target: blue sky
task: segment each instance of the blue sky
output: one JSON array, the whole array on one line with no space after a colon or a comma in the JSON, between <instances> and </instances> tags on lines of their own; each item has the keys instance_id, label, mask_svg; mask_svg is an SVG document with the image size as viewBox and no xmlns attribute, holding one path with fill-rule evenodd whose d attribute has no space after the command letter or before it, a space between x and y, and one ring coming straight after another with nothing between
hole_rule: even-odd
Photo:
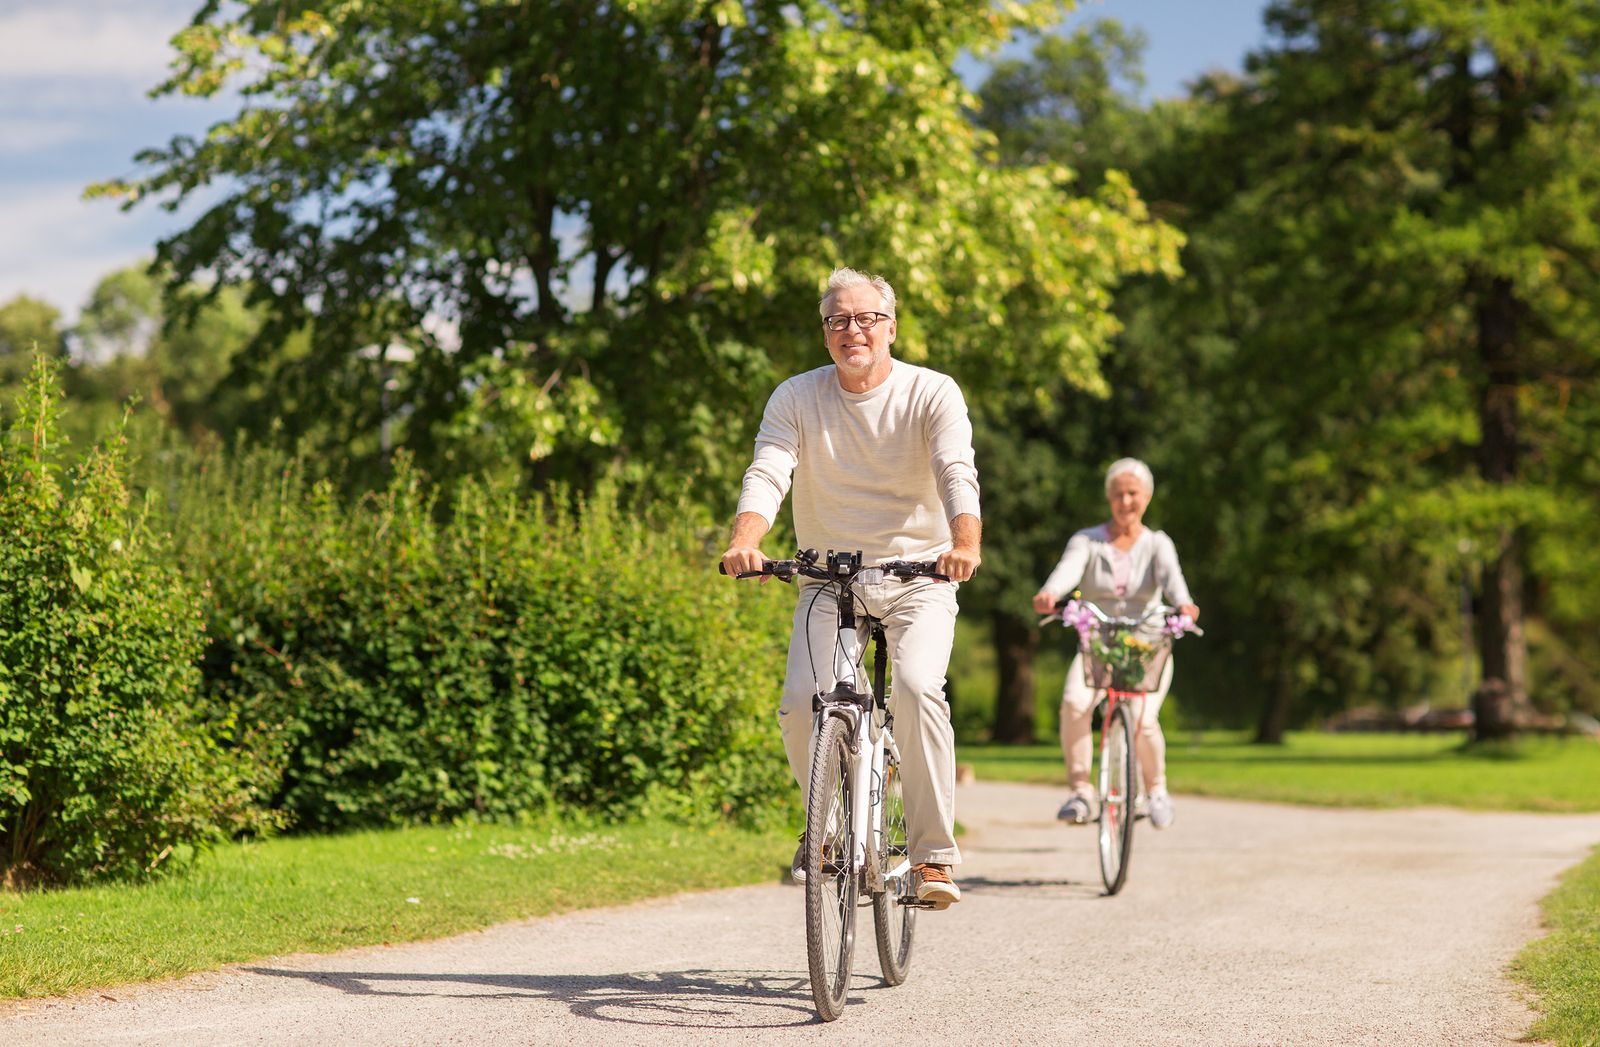
<instances>
[{"instance_id":1,"label":"blue sky","mask_svg":"<svg viewBox=\"0 0 1600 1047\"><path fill-rule=\"evenodd\" d=\"M189 207L173 215L147 204L125 214L109 201L83 201L82 190L93 181L134 173L133 155L142 148L163 145L175 134L201 134L209 124L228 115L229 103L167 98L152 102L146 93L166 76L170 37L190 20L199 0L0 0L0 303L22 292L48 300L72 319L101 275L150 255L156 239L195 218L199 208ZM1084 0L1066 21L1069 26L1101 16L1144 28L1150 41L1146 56L1147 98L1180 94L1183 83L1209 68L1238 69L1245 53L1260 43L1263 0Z\"/></svg>"}]
</instances>

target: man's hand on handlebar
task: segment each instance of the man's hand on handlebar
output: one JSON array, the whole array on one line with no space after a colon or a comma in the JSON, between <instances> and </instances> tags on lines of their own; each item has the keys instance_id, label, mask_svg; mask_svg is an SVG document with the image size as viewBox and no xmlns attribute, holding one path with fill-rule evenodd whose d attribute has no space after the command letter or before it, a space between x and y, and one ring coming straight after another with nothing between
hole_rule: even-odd
<instances>
[{"instance_id":1,"label":"man's hand on handlebar","mask_svg":"<svg viewBox=\"0 0 1600 1047\"><path fill-rule=\"evenodd\" d=\"M732 546L724 553L721 561L725 574L731 578L736 578L743 573L762 571L765 558L759 548L747 546ZM763 575L759 580L763 584L770 580L770 576Z\"/></svg>"},{"instance_id":2,"label":"man's hand on handlebar","mask_svg":"<svg viewBox=\"0 0 1600 1047\"><path fill-rule=\"evenodd\" d=\"M981 561L977 547L957 546L939 555L937 562L937 570L955 583L970 580Z\"/></svg>"}]
</instances>

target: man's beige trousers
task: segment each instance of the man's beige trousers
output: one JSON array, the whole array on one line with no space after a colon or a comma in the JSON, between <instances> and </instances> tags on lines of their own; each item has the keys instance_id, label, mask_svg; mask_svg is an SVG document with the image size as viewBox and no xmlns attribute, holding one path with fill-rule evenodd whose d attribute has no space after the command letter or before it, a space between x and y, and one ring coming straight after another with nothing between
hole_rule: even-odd
<instances>
[{"instance_id":1,"label":"man's beige trousers","mask_svg":"<svg viewBox=\"0 0 1600 1047\"><path fill-rule=\"evenodd\" d=\"M841 678L861 692L871 688L872 665L861 660L866 638L864 613L882 621L890 656L893 732L899 751L911 862L956 865L962 860L953 836L955 768L953 730L943 688L952 648L957 608L955 585L931 580L889 581L856 585L858 626L854 635L839 632L837 602L826 585L806 585L799 592L778 719L789 764L804 793L810 772L813 694L829 692Z\"/></svg>"}]
</instances>

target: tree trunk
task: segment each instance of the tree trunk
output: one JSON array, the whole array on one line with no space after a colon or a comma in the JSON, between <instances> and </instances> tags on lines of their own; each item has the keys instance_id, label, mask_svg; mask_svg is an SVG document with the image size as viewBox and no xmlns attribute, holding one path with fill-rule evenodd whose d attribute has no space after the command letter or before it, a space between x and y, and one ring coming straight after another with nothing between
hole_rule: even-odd
<instances>
[{"instance_id":1,"label":"tree trunk","mask_svg":"<svg viewBox=\"0 0 1600 1047\"><path fill-rule=\"evenodd\" d=\"M1035 709L1033 661L1039 640L1038 632L1028 621L1006 612L995 611L991 615L991 626L999 673L999 681L996 699L993 740L1002 744L1031 744L1034 740L1034 713Z\"/></svg>"},{"instance_id":2,"label":"tree trunk","mask_svg":"<svg viewBox=\"0 0 1600 1047\"><path fill-rule=\"evenodd\" d=\"M1506 689L1502 681L1496 678L1485 679L1471 696L1471 706L1474 716L1472 736L1475 741L1488 741L1505 739L1514 736L1516 727Z\"/></svg>"},{"instance_id":3,"label":"tree trunk","mask_svg":"<svg viewBox=\"0 0 1600 1047\"><path fill-rule=\"evenodd\" d=\"M1278 745L1283 743L1294 695L1294 688L1290 682L1292 675L1286 662L1274 676L1274 682L1258 723L1254 743Z\"/></svg>"},{"instance_id":4,"label":"tree trunk","mask_svg":"<svg viewBox=\"0 0 1600 1047\"><path fill-rule=\"evenodd\" d=\"M1518 401L1520 374L1516 360L1518 315L1521 307L1507 278L1495 278L1481 290L1477 315L1480 358L1487 376L1480 400L1479 474L1490 484L1511 485L1517 481L1519 426ZM1525 710L1528 704L1526 669L1527 656L1522 599L1523 584L1522 541L1515 528L1502 528L1495 556L1483 569L1479 637L1482 678L1502 680L1513 716Z\"/></svg>"},{"instance_id":5,"label":"tree trunk","mask_svg":"<svg viewBox=\"0 0 1600 1047\"><path fill-rule=\"evenodd\" d=\"M1293 616L1285 606L1276 611L1280 635L1284 640L1282 647L1274 653L1269 672L1261 673L1263 680L1270 680L1270 690L1258 721L1254 743L1278 745L1283 743L1296 690L1294 668L1296 660L1295 645L1289 641L1293 627Z\"/></svg>"}]
</instances>

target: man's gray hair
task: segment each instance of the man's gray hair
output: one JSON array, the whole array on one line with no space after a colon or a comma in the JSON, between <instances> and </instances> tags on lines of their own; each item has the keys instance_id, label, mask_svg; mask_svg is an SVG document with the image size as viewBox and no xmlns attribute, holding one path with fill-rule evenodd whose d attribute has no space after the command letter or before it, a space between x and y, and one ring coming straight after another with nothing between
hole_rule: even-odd
<instances>
[{"instance_id":1,"label":"man's gray hair","mask_svg":"<svg viewBox=\"0 0 1600 1047\"><path fill-rule=\"evenodd\" d=\"M826 289L819 303L819 313L826 318L828 314L828 304L836 293L847 288L866 285L874 288L879 294L883 304L882 311L891 317L895 317L896 295L889 283L882 276L868 275L847 267L833 269L829 277Z\"/></svg>"},{"instance_id":2,"label":"man's gray hair","mask_svg":"<svg viewBox=\"0 0 1600 1047\"><path fill-rule=\"evenodd\" d=\"M1154 490L1153 474L1148 466L1141 460L1134 458L1123 458L1116 461L1108 468L1105 479L1105 493L1109 494L1114 479L1124 473L1132 473L1140 480L1144 487L1146 494L1153 496Z\"/></svg>"}]
</instances>

